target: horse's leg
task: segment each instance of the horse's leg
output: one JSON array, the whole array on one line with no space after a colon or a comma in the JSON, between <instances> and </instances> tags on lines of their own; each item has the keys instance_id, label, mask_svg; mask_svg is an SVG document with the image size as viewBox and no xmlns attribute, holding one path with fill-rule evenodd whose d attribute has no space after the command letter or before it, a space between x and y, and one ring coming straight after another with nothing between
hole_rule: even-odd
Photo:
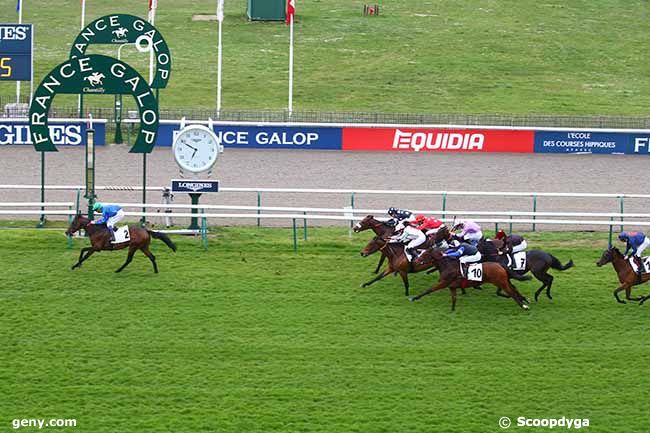
<instances>
[{"instance_id":1,"label":"horse's leg","mask_svg":"<svg viewBox=\"0 0 650 433\"><path fill-rule=\"evenodd\" d=\"M123 265L114 272L118 273L121 272L132 260L136 250L133 246L130 246L129 249L127 259Z\"/></svg>"},{"instance_id":2,"label":"horse's leg","mask_svg":"<svg viewBox=\"0 0 650 433\"><path fill-rule=\"evenodd\" d=\"M644 304L646 300L650 299L650 295L646 295L648 296L644 296L641 300L639 304L639 305L643 305Z\"/></svg>"},{"instance_id":3,"label":"horse's leg","mask_svg":"<svg viewBox=\"0 0 650 433\"><path fill-rule=\"evenodd\" d=\"M434 292L442 289L448 286L449 282L444 281L440 281L435 285L416 296L409 298L410 301L416 301L425 296Z\"/></svg>"},{"instance_id":4,"label":"horse's leg","mask_svg":"<svg viewBox=\"0 0 650 433\"><path fill-rule=\"evenodd\" d=\"M81 249L79 259L77 263L70 268L74 269L81 266L82 263L86 260L93 254L95 250L91 247L86 247ZM84 256L85 251L86 252L88 253Z\"/></svg>"},{"instance_id":5,"label":"horse's leg","mask_svg":"<svg viewBox=\"0 0 650 433\"><path fill-rule=\"evenodd\" d=\"M631 293L632 286L631 285L627 287L626 287L625 291L626 295L626 299L632 301L639 301L643 298L642 297L632 298L630 297Z\"/></svg>"},{"instance_id":6,"label":"horse's leg","mask_svg":"<svg viewBox=\"0 0 650 433\"><path fill-rule=\"evenodd\" d=\"M142 248L142 252L149 258L153 265L154 271L156 273L158 273L158 270L156 261L155 256L149 251L148 246Z\"/></svg>"},{"instance_id":7,"label":"horse's leg","mask_svg":"<svg viewBox=\"0 0 650 433\"><path fill-rule=\"evenodd\" d=\"M624 286L621 286L616 289L615 289L613 293L618 303L626 304L626 302L620 299L618 295L619 292L625 289Z\"/></svg>"},{"instance_id":8,"label":"horse's leg","mask_svg":"<svg viewBox=\"0 0 650 433\"><path fill-rule=\"evenodd\" d=\"M385 276L389 275L394 272L393 271L389 264L387 269L383 272L371 280L367 282L362 284L361 287L364 288L370 285L379 280L383 279Z\"/></svg>"},{"instance_id":9,"label":"horse's leg","mask_svg":"<svg viewBox=\"0 0 650 433\"><path fill-rule=\"evenodd\" d=\"M553 299L551 295L551 289L554 278L553 276L549 274L549 283L547 284L546 293L547 297L551 300Z\"/></svg>"},{"instance_id":10,"label":"horse's leg","mask_svg":"<svg viewBox=\"0 0 650 433\"><path fill-rule=\"evenodd\" d=\"M406 271L399 271L400 275L403 281L404 286L405 290L405 296L409 297L409 284L408 275Z\"/></svg>"},{"instance_id":11,"label":"horse's leg","mask_svg":"<svg viewBox=\"0 0 650 433\"><path fill-rule=\"evenodd\" d=\"M504 294L502 288L499 286L497 286L497 288L496 295L502 297L506 298L510 298L511 296Z\"/></svg>"},{"instance_id":12,"label":"horse's leg","mask_svg":"<svg viewBox=\"0 0 650 433\"><path fill-rule=\"evenodd\" d=\"M538 281L542 282L542 286L535 292L535 300L537 303L538 298L541 293L545 288L548 290L549 284L553 282L553 277L547 273L548 268L544 268L546 269L532 270L533 274ZM549 295L550 291L547 291L547 296L552 299Z\"/></svg>"},{"instance_id":13,"label":"horse's leg","mask_svg":"<svg viewBox=\"0 0 650 433\"><path fill-rule=\"evenodd\" d=\"M462 295L466 295L467 294L466 289L461 287L461 289L460 287Z\"/></svg>"},{"instance_id":14,"label":"horse's leg","mask_svg":"<svg viewBox=\"0 0 650 433\"><path fill-rule=\"evenodd\" d=\"M451 307L452 312L455 311L456 301L457 296L457 292L456 288L450 288L451 297L452 303L452 309Z\"/></svg>"},{"instance_id":15,"label":"horse's leg","mask_svg":"<svg viewBox=\"0 0 650 433\"><path fill-rule=\"evenodd\" d=\"M376 274L380 271L380 269L384 262L386 258L385 254L382 252L381 256L376 268L373 273Z\"/></svg>"},{"instance_id":16,"label":"horse's leg","mask_svg":"<svg viewBox=\"0 0 650 433\"><path fill-rule=\"evenodd\" d=\"M502 281L498 282L497 287L501 287L505 292L509 294L516 303L523 309L528 309L529 307L523 302L523 297L514 286L511 285L506 274L505 278Z\"/></svg>"}]
</instances>

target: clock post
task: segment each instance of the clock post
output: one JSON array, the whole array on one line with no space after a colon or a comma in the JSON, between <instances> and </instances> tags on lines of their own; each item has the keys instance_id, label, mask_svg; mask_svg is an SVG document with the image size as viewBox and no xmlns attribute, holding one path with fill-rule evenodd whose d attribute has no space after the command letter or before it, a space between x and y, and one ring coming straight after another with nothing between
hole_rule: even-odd
<instances>
[{"instance_id":1,"label":"clock post","mask_svg":"<svg viewBox=\"0 0 650 433\"><path fill-rule=\"evenodd\" d=\"M188 229L193 230L199 230L200 228L198 224L198 208L197 208L192 207L191 212L192 214L196 215L191 218L190 227L189 225ZM191 203L191 205L195 206L199 204L199 199L201 195L201 193L190 193Z\"/></svg>"}]
</instances>

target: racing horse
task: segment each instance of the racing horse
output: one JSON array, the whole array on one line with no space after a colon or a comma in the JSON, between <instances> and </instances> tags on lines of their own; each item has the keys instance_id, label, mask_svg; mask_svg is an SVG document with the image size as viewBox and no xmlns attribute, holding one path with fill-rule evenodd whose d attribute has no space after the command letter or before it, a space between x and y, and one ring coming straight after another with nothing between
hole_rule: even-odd
<instances>
[{"instance_id":1,"label":"racing horse","mask_svg":"<svg viewBox=\"0 0 650 433\"><path fill-rule=\"evenodd\" d=\"M620 299L618 293L624 290L626 299L630 301L641 301L640 305L644 303L650 296L634 298L631 298L631 290L633 286L644 283L650 279L650 273L643 274L640 279L629 262L620 251L615 247L611 246L604 251L601 257L596 263L597 267L601 267L608 263L612 263L621 285L612 292L618 303L626 304L626 302Z\"/></svg>"},{"instance_id":2,"label":"racing horse","mask_svg":"<svg viewBox=\"0 0 650 433\"><path fill-rule=\"evenodd\" d=\"M360 253L362 257L366 257L371 254L377 251L381 251L384 256L388 258L389 263L386 269L373 279L361 285L364 288L376 282L393 273L399 273L403 282L405 290L405 296L409 296L409 286L408 273L417 273L433 267L433 264L421 265L417 265L413 262L408 261L405 251L405 245L401 243L392 243L388 241L380 236L375 236Z\"/></svg>"},{"instance_id":3,"label":"racing horse","mask_svg":"<svg viewBox=\"0 0 650 433\"><path fill-rule=\"evenodd\" d=\"M129 240L116 244L112 244L110 240L110 235L105 224L90 224L91 220L78 213L71 223L65 234L69 236L83 228L88 235L91 243L91 247L86 247L81 249L78 262L71 269L77 268L95 252L110 250L119 250L128 247L129 249L126 262L115 271L119 273L131 262L136 251L140 250L149 258L153 265L154 272L158 274L158 269L155 257L149 250L149 246L152 238L161 240L171 249L175 252L177 247L166 234L149 230L144 228L129 226Z\"/></svg>"},{"instance_id":4,"label":"racing horse","mask_svg":"<svg viewBox=\"0 0 650 433\"><path fill-rule=\"evenodd\" d=\"M387 238L394 234L395 227L379 220L375 219L373 215L369 215L353 226L354 233L358 233L365 230L372 229L376 236L383 238ZM380 259L374 272L376 274L378 273L386 258L385 254L382 252ZM364 257L380 250L378 248L364 256Z\"/></svg>"},{"instance_id":5,"label":"racing horse","mask_svg":"<svg viewBox=\"0 0 650 433\"><path fill-rule=\"evenodd\" d=\"M510 281L507 271L500 263L490 262L483 263L482 282L468 280L461 276L457 259L449 257L444 257L441 251L436 249L430 249L423 252L415 261L416 266L427 266L436 265L440 272L440 278L438 283L416 296L410 298L410 301L416 301L429 294L448 287L450 290L452 302L452 311L455 311L456 299L456 292L458 288L472 287L476 287L484 282L493 284L503 291L517 303L523 310L528 310L527 301Z\"/></svg>"},{"instance_id":6,"label":"racing horse","mask_svg":"<svg viewBox=\"0 0 650 433\"><path fill-rule=\"evenodd\" d=\"M512 270L508 265L508 259L506 255L499 255L499 261L508 268L511 274L523 275L530 271L537 280L542 282L542 286L535 291L535 301L538 301L538 297L545 288L546 290L546 296L552 300L551 289L554 278L547 270L552 269L563 271L575 266L572 260L563 265L554 255L542 250L531 250L526 252L526 264L524 269L517 271ZM495 244L500 251L504 246L502 240L492 240L491 242Z\"/></svg>"}]
</instances>

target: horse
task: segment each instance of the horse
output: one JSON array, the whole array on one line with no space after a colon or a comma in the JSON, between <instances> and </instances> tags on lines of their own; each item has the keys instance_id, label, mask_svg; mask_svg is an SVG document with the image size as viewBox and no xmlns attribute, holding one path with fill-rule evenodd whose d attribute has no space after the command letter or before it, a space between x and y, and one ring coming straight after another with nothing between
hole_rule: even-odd
<instances>
[{"instance_id":1,"label":"horse","mask_svg":"<svg viewBox=\"0 0 650 433\"><path fill-rule=\"evenodd\" d=\"M394 234L395 227L387 224L374 218L372 215L368 215L363 219L353 226L354 233L358 233L365 230L372 229L376 235L382 238L387 238ZM382 252L380 259L374 272L376 274L378 273L386 258L385 254ZM372 252L380 251L378 249Z\"/></svg>"},{"instance_id":2,"label":"horse","mask_svg":"<svg viewBox=\"0 0 650 433\"><path fill-rule=\"evenodd\" d=\"M150 260L153 264L154 272L158 274L158 269L155 257L149 250L149 246L152 238L161 240L171 249L176 253L177 247L166 234L149 230L144 228L129 226L129 240L118 244L112 244L110 240L110 235L105 224L90 224L91 220L78 213L71 223L65 233L68 237L83 228L90 238L91 246L87 247L81 249L78 262L70 269L76 269L95 252L110 250L119 250L128 247L129 249L126 262L121 267L116 270L117 273L121 272L132 260L134 255L137 250L141 250Z\"/></svg>"},{"instance_id":3,"label":"horse","mask_svg":"<svg viewBox=\"0 0 650 433\"><path fill-rule=\"evenodd\" d=\"M415 266L420 266L433 265L437 266L440 272L440 278L438 283L416 296L410 298L410 301L416 301L429 294L447 287L450 289L452 304L452 311L455 311L456 299L456 292L457 288L474 287L478 286L484 282L493 284L506 293L524 310L528 310L527 301L510 281L506 270L501 264L493 262L487 262L483 263L483 267L482 282L471 281L461 276L459 268L458 260L448 257L444 257L441 251L436 249L430 249L423 252L415 261Z\"/></svg>"},{"instance_id":4,"label":"horse","mask_svg":"<svg viewBox=\"0 0 650 433\"><path fill-rule=\"evenodd\" d=\"M625 290L626 299L630 301L640 301L641 306L650 296L634 298L630 297L632 287L644 283L650 279L650 273L643 274L640 279L629 262L620 251L615 247L611 246L604 251L601 257L596 263L597 267L601 267L608 263L612 264L618 276L619 281L621 285L612 292L619 303L625 304L626 302L620 299L618 293Z\"/></svg>"},{"instance_id":5,"label":"horse","mask_svg":"<svg viewBox=\"0 0 650 433\"><path fill-rule=\"evenodd\" d=\"M391 243L379 236L375 236L360 253L362 257L366 257L371 254L377 251L381 251L388 259L389 263L386 269L376 277L360 286L364 288L392 273L399 273L403 282L405 290L405 296L409 296L409 288L408 273L415 273L423 271L432 267L434 265L419 266L409 261L405 253L405 246L401 243Z\"/></svg>"}]
</instances>

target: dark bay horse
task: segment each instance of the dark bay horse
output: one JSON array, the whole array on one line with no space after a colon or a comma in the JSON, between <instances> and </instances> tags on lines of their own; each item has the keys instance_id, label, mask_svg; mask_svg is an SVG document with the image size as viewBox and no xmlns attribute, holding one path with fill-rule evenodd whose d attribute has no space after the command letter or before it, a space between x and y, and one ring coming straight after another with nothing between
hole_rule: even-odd
<instances>
[{"instance_id":1,"label":"dark bay horse","mask_svg":"<svg viewBox=\"0 0 650 433\"><path fill-rule=\"evenodd\" d=\"M647 282L650 278L650 273L642 274L640 280L629 262L617 248L611 247L604 251L601 257L596 264L599 268L608 263L612 263L618 277L620 283L619 287L615 289L613 293L618 303L627 303L620 299L618 293L624 290L626 299L632 301L641 301L642 305L650 296L634 298L631 298L631 290L633 286Z\"/></svg>"},{"instance_id":2,"label":"dark bay horse","mask_svg":"<svg viewBox=\"0 0 650 433\"><path fill-rule=\"evenodd\" d=\"M372 215L368 215L353 227L354 232L358 233L365 230L372 229L376 236L386 239L394 234L395 227L387 224L374 218ZM386 257L382 250L380 259L374 272L376 274L378 273L386 258ZM364 256L364 257L380 250L378 249Z\"/></svg>"},{"instance_id":3,"label":"dark bay horse","mask_svg":"<svg viewBox=\"0 0 650 433\"><path fill-rule=\"evenodd\" d=\"M380 236L375 236L361 252L361 256L365 257L376 251L381 251L388 259L389 263L386 269L376 277L360 286L364 288L392 273L399 273L403 282L405 290L405 296L409 296L409 288L408 273L417 273L433 267L433 264L419 265L409 261L405 253L405 245L401 243L390 243Z\"/></svg>"},{"instance_id":4,"label":"dark bay horse","mask_svg":"<svg viewBox=\"0 0 650 433\"><path fill-rule=\"evenodd\" d=\"M91 247L86 247L81 249L78 262L72 266L72 270L78 267L95 252L110 250L119 250L128 247L129 249L126 262L115 272L120 272L131 262L136 251L140 250L149 258L153 265L155 273L159 273L155 257L149 250L149 246L152 238L161 240L171 249L175 252L177 248L166 234L145 229L139 227L129 226L129 236L130 240L117 244L110 243L110 236L105 224L98 225L94 224L90 224L91 220L78 213L65 233L68 237L83 228L87 233L91 243Z\"/></svg>"},{"instance_id":5,"label":"dark bay horse","mask_svg":"<svg viewBox=\"0 0 650 433\"><path fill-rule=\"evenodd\" d=\"M542 282L542 286L535 292L535 301L538 301L538 297L545 288L546 290L546 296L552 300L551 289L554 278L548 271L550 269L564 271L575 266L572 260L563 265L554 255L542 250L531 250L526 252L526 265L524 269L520 271L514 271L510 270L510 272L523 275L530 271L537 280ZM504 255L500 255L499 260L504 266L508 267L508 258ZM503 247L503 243L500 239L492 241L500 251Z\"/></svg>"},{"instance_id":6,"label":"dark bay horse","mask_svg":"<svg viewBox=\"0 0 650 433\"><path fill-rule=\"evenodd\" d=\"M411 301L416 301L429 294L448 287L450 289L452 302L452 311L455 311L456 297L456 292L458 288L475 287L483 283L490 283L495 285L509 296L523 309L528 310L529 308L525 299L510 281L506 270L501 264L493 262L487 262L483 263L483 282L470 281L462 277L460 273L458 260L453 258L443 257L442 251L434 249L430 249L423 252L415 261L416 266L434 265L437 266L440 272L440 278L437 284L414 297L410 298Z\"/></svg>"}]
</instances>

